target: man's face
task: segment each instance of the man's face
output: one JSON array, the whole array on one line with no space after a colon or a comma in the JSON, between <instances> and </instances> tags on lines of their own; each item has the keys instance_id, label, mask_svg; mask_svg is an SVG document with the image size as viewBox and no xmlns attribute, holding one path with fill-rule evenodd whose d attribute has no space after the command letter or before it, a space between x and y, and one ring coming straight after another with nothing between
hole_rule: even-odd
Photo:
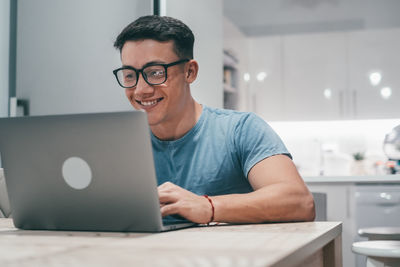
<instances>
[{"instance_id":1,"label":"man's face","mask_svg":"<svg viewBox=\"0 0 400 267\"><path fill-rule=\"evenodd\" d=\"M125 93L134 108L143 110L147 112L149 125L154 126L162 124L166 125L178 120L185 110L186 104L190 96L190 92L187 80L185 77L186 63L173 66L167 68L167 79L164 84L156 85L148 85L140 73L137 85L133 88L126 89ZM121 51L121 58L123 66L130 66L136 69L140 69L145 65L149 63L158 63L167 64L177 61L181 59L175 53L173 49L174 41L160 42L146 38L145 40L129 41L125 43Z\"/></svg>"}]
</instances>

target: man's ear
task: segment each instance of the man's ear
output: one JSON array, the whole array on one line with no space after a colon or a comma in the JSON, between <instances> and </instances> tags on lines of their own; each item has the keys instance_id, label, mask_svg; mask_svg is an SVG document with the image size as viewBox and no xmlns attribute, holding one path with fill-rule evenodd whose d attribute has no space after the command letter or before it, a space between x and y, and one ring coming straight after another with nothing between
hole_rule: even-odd
<instances>
[{"instance_id":1,"label":"man's ear","mask_svg":"<svg viewBox=\"0 0 400 267\"><path fill-rule=\"evenodd\" d=\"M192 59L185 65L187 66L186 68L185 77L187 82L190 83L194 82L196 80L199 68L197 61Z\"/></svg>"}]
</instances>

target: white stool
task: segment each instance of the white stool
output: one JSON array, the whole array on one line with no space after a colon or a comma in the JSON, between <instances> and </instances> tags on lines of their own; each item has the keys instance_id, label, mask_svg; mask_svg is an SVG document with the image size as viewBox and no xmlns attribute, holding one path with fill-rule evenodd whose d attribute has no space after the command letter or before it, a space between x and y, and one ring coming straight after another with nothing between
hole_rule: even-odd
<instances>
[{"instance_id":1,"label":"white stool","mask_svg":"<svg viewBox=\"0 0 400 267\"><path fill-rule=\"evenodd\" d=\"M361 254L367 256L367 267L400 267L400 241L384 240L379 240L377 241L367 241L357 242L353 243L352 248L353 253Z\"/></svg>"},{"instance_id":2,"label":"white stool","mask_svg":"<svg viewBox=\"0 0 400 267\"><path fill-rule=\"evenodd\" d=\"M400 227L372 227L370 228L362 228L358 230L358 234L363 237L367 237L370 240L400 240Z\"/></svg>"}]
</instances>

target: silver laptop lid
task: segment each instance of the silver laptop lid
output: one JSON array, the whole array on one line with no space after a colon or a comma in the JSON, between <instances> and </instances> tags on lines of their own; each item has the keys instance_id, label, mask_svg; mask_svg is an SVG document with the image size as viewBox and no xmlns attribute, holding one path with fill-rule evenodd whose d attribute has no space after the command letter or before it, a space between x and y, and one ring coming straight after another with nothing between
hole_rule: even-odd
<instances>
[{"instance_id":1,"label":"silver laptop lid","mask_svg":"<svg viewBox=\"0 0 400 267\"><path fill-rule=\"evenodd\" d=\"M0 149L15 227L25 229L74 230L112 231L161 231L162 225L149 130L145 113L137 111L127 112L46 116L11 118L0 119Z\"/></svg>"}]
</instances>

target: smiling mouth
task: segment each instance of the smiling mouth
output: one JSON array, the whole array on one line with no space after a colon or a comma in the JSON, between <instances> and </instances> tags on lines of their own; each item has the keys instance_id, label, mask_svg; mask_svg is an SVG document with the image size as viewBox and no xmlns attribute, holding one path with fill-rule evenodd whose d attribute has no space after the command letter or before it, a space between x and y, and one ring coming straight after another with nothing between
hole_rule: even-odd
<instances>
[{"instance_id":1,"label":"smiling mouth","mask_svg":"<svg viewBox=\"0 0 400 267\"><path fill-rule=\"evenodd\" d=\"M143 106L148 107L156 105L156 104L162 100L163 100L163 97L149 101L137 100L136 101L137 103Z\"/></svg>"}]
</instances>

